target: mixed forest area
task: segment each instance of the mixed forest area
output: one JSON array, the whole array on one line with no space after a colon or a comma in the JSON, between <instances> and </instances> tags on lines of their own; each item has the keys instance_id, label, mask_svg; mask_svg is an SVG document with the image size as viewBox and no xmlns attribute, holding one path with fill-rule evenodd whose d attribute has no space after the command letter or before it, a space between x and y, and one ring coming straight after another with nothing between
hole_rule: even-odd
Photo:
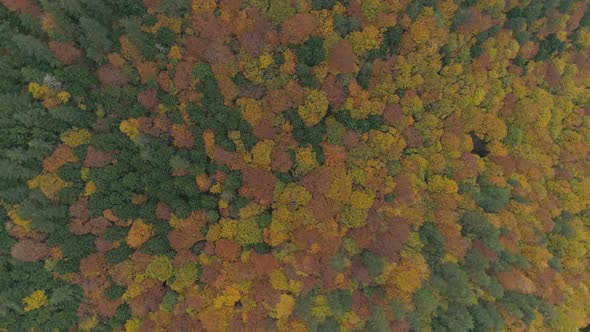
<instances>
[{"instance_id":1,"label":"mixed forest area","mask_svg":"<svg viewBox=\"0 0 590 332\"><path fill-rule=\"evenodd\" d=\"M590 323L590 1L577 0L0 0L0 331L241 331L348 332L579 331Z\"/></svg>"}]
</instances>

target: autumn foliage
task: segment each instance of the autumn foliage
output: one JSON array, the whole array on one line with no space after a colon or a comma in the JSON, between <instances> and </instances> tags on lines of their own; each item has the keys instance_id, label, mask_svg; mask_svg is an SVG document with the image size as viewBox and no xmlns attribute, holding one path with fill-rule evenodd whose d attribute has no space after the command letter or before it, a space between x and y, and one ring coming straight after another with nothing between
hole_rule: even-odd
<instances>
[{"instance_id":1,"label":"autumn foliage","mask_svg":"<svg viewBox=\"0 0 590 332\"><path fill-rule=\"evenodd\" d=\"M590 325L590 6L586 1L320 0L65 1L0 0L0 224L0 331L575 331Z\"/></svg>"}]
</instances>

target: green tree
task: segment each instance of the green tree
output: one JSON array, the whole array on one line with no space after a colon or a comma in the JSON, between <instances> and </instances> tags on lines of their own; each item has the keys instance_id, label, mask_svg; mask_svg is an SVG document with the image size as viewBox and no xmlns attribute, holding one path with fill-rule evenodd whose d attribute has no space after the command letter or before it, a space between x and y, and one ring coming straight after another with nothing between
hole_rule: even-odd
<instances>
[{"instance_id":1,"label":"green tree","mask_svg":"<svg viewBox=\"0 0 590 332\"><path fill-rule=\"evenodd\" d=\"M555 318L555 314L553 309L541 299L529 294L525 294L513 291L508 291L505 295L499 302L503 309L507 311L510 314L522 320L527 325L532 322L535 316L535 309L542 308L541 313L548 318Z\"/></svg>"},{"instance_id":2,"label":"green tree","mask_svg":"<svg viewBox=\"0 0 590 332\"><path fill-rule=\"evenodd\" d=\"M474 211L466 211L463 215L460 220L462 227L461 231L462 235L482 241L488 248L497 252L501 251L501 245L499 242L499 230L488 221L486 217L479 213Z\"/></svg>"},{"instance_id":3,"label":"green tree","mask_svg":"<svg viewBox=\"0 0 590 332\"><path fill-rule=\"evenodd\" d=\"M420 240L424 245L422 252L431 268L438 266L440 260L445 254L445 246L443 237L434 224L430 222L426 222L420 227L419 232Z\"/></svg>"},{"instance_id":4,"label":"green tree","mask_svg":"<svg viewBox=\"0 0 590 332\"><path fill-rule=\"evenodd\" d=\"M374 332L389 331L389 324L387 319L382 309L375 305L371 309L371 314L365 326L366 331Z\"/></svg>"},{"instance_id":5,"label":"green tree","mask_svg":"<svg viewBox=\"0 0 590 332\"><path fill-rule=\"evenodd\" d=\"M505 326L503 318L498 311L494 304L487 302L480 302L476 305L469 307L469 310L473 318L475 330L496 331L503 330Z\"/></svg>"},{"instance_id":6,"label":"green tree","mask_svg":"<svg viewBox=\"0 0 590 332\"><path fill-rule=\"evenodd\" d=\"M117 285L111 285L104 291L104 295L107 300L115 300L123 295L125 291L125 288L121 286Z\"/></svg>"},{"instance_id":7,"label":"green tree","mask_svg":"<svg viewBox=\"0 0 590 332\"><path fill-rule=\"evenodd\" d=\"M334 27L335 31L339 33L343 38L350 33L356 31L360 31L360 24L357 19L353 16L348 16L339 14L334 16Z\"/></svg>"},{"instance_id":8,"label":"green tree","mask_svg":"<svg viewBox=\"0 0 590 332\"><path fill-rule=\"evenodd\" d=\"M440 309L436 318L433 322L432 327L434 331L463 332L471 331L475 327L474 323L473 318L470 313L464 305L456 304L450 304L447 310L441 311Z\"/></svg>"},{"instance_id":9,"label":"green tree","mask_svg":"<svg viewBox=\"0 0 590 332\"><path fill-rule=\"evenodd\" d=\"M161 27L157 32L156 38L156 42L161 44L166 47L170 47L176 43L176 35L174 31L166 27Z\"/></svg>"},{"instance_id":10,"label":"green tree","mask_svg":"<svg viewBox=\"0 0 590 332\"><path fill-rule=\"evenodd\" d=\"M81 31L85 34L80 39L80 44L85 51L87 57L93 60L96 64L101 65L106 64L106 57L105 55L112 51L113 44L111 40L109 30L93 18L85 17L79 18Z\"/></svg>"},{"instance_id":11,"label":"green tree","mask_svg":"<svg viewBox=\"0 0 590 332\"><path fill-rule=\"evenodd\" d=\"M478 178L478 182L480 186L480 191L475 193L474 196L476 203L484 209L484 211L491 213L497 213L503 210L505 205L509 200L511 195L508 189L500 187L490 184L488 180L482 177Z\"/></svg>"},{"instance_id":12,"label":"green tree","mask_svg":"<svg viewBox=\"0 0 590 332\"><path fill-rule=\"evenodd\" d=\"M413 330L421 330L427 328L430 324L431 318L437 310L439 304L436 298L433 294L431 290L423 287L417 290L414 294L414 304L415 310L409 313L408 317L411 324Z\"/></svg>"},{"instance_id":13,"label":"green tree","mask_svg":"<svg viewBox=\"0 0 590 332\"><path fill-rule=\"evenodd\" d=\"M12 43L11 48L16 52L15 56L24 60L31 64L39 63L41 67L45 66L56 67L59 63L55 58L45 43L34 37L29 35L15 34L12 38Z\"/></svg>"},{"instance_id":14,"label":"green tree","mask_svg":"<svg viewBox=\"0 0 590 332\"><path fill-rule=\"evenodd\" d=\"M400 25L397 25L387 28L383 35L383 41L380 50L382 54L397 55L399 51L400 44L403 33L403 29Z\"/></svg>"},{"instance_id":15,"label":"green tree","mask_svg":"<svg viewBox=\"0 0 590 332\"><path fill-rule=\"evenodd\" d=\"M539 50L535 56L535 61L544 61L546 60L555 53L562 52L565 48L565 43L559 39L557 37L554 32L540 42Z\"/></svg>"},{"instance_id":16,"label":"green tree","mask_svg":"<svg viewBox=\"0 0 590 332\"><path fill-rule=\"evenodd\" d=\"M268 8L267 15L271 23L275 26L279 26L287 19L291 16L295 14L295 8L292 6L290 1L282 0L271 0Z\"/></svg>"},{"instance_id":17,"label":"green tree","mask_svg":"<svg viewBox=\"0 0 590 332\"><path fill-rule=\"evenodd\" d=\"M312 0L311 3L313 9L315 10L328 9L332 9L337 1L338 0Z\"/></svg>"},{"instance_id":18,"label":"green tree","mask_svg":"<svg viewBox=\"0 0 590 332\"><path fill-rule=\"evenodd\" d=\"M361 255L361 259L363 263L367 269L370 275L374 277L379 275L383 272L384 266L383 260L382 258L367 251L364 251Z\"/></svg>"},{"instance_id":19,"label":"green tree","mask_svg":"<svg viewBox=\"0 0 590 332\"><path fill-rule=\"evenodd\" d=\"M446 262L441 264L439 268L434 273L434 275L431 280L433 287L444 296L445 299L450 302L454 302L460 305L468 306L474 304L476 298L474 293L469 284L469 279L467 275L456 263Z\"/></svg>"},{"instance_id":20,"label":"green tree","mask_svg":"<svg viewBox=\"0 0 590 332\"><path fill-rule=\"evenodd\" d=\"M125 242L121 242L119 246L119 247L116 248L106 252L105 255L105 259L107 263L111 265L115 265L126 260L133 251L133 249L129 248L127 244Z\"/></svg>"},{"instance_id":21,"label":"green tree","mask_svg":"<svg viewBox=\"0 0 590 332\"><path fill-rule=\"evenodd\" d=\"M327 58L327 53L324 47L324 42L322 38L317 36L314 36L309 38L301 45L294 47L294 52L298 58L298 62L303 62L306 66L312 67L318 65Z\"/></svg>"}]
</instances>

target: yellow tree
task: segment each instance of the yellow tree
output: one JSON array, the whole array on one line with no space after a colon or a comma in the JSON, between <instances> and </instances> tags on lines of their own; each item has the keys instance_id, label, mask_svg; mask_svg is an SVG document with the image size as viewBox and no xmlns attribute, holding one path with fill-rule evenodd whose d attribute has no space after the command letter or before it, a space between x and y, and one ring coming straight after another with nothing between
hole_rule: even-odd
<instances>
[{"instance_id":1,"label":"yellow tree","mask_svg":"<svg viewBox=\"0 0 590 332\"><path fill-rule=\"evenodd\" d=\"M329 104L326 93L322 91L314 89L305 89L305 104L299 107L297 110L305 125L309 127L317 124L323 119L327 112Z\"/></svg>"}]
</instances>

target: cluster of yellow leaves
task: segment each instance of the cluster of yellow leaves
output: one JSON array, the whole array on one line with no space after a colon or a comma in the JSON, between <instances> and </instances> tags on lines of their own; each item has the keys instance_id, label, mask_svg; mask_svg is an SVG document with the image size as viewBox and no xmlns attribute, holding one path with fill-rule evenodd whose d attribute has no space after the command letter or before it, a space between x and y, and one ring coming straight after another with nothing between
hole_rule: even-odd
<instances>
[{"instance_id":1,"label":"cluster of yellow leaves","mask_svg":"<svg viewBox=\"0 0 590 332\"><path fill-rule=\"evenodd\" d=\"M44 290L38 290L33 292L28 296L23 299L23 304L25 305L24 310L26 312L40 308L48 305L48 300L46 294Z\"/></svg>"},{"instance_id":2,"label":"cluster of yellow leaves","mask_svg":"<svg viewBox=\"0 0 590 332\"><path fill-rule=\"evenodd\" d=\"M245 219L255 217L261 214L266 208L265 206L257 204L253 202L252 202L244 207L240 208L239 213L240 218Z\"/></svg>"},{"instance_id":3,"label":"cluster of yellow leaves","mask_svg":"<svg viewBox=\"0 0 590 332\"><path fill-rule=\"evenodd\" d=\"M145 279L145 275L141 274L142 275L136 275L129 285L126 291L122 297L125 300L129 300L141 295L142 291L141 282Z\"/></svg>"},{"instance_id":4,"label":"cluster of yellow leaves","mask_svg":"<svg viewBox=\"0 0 590 332\"><path fill-rule=\"evenodd\" d=\"M368 1L363 1L361 5L361 10L364 16L371 22L373 22L377 16L377 15L381 13L385 13L387 8L387 2L379 0L366 0Z\"/></svg>"},{"instance_id":5,"label":"cluster of yellow leaves","mask_svg":"<svg viewBox=\"0 0 590 332\"><path fill-rule=\"evenodd\" d=\"M240 220L237 225L237 232L235 236L235 240L242 245L249 245L263 242L262 232L257 223L255 218L247 218L249 219Z\"/></svg>"},{"instance_id":6,"label":"cluster of yellow leaves","mask_svg":"<svg viewBox=\"0 0 590 332\"><path fill-rule=\"evenodd\" d=\"M213 13L213 12L216 8L216 2L213 0L193 0L192 3L192 8L194 13Z\"/></svg>"},{"instance_id":7,"label":"cluster of yellow leaves","mask_svg":"<svg viewBox=\"0 0 590 332\"><path fill-rule=\"evenodd\" d=\"M368 214L368 210L350 206L346 206L344 210L344 217L343 221L346 226L350 228L359 228L365 226L367 221Z\"/></svg>"},{"instance_id":8,"label":"cluster of yellow leaves","mask_svg":"<svg viewBox=\"0 0 590 332\"><path fill-rule=\"evenodd\" d=\"M241 132L237 130L233 131L228 132L228 138L233 142L236 147L236 152L241 153L247 152L246 151L246 149L241 139Z\"/></svg>"},{"instance_id":9,"label":"cluster of yellow leaves","mask_svg":"<svg viewBox=\"0 0 590 332\"><path fill-rule=\"evenodd\" d=\"M269 168L271 163L271 156L272 150L275 144L274 140L264 140L258 142L251 150L252 159L251 162L255 165L262 167Z\"/></svg>"},{"instance_id":10,"label":"cluster of yellow leaves","mask_svg":"<svg viewBox=\"0 0 590 332\"><path fill-rule=\"evenodd\" d=\"M296 174L304 174L317 167L318 165L315 152L312 147L299 147L296 152L296 159L297 165L295 170Z\"/></svg>"},{"instance_id":11,"label":"cluster of yellow leaves","mask_svg":"<svg viewBox=\"0 0 590 332\"><path fill-rule=\"evenodd\" d=\"M373 204L375 194L365 191L352 191L350 195L350 205L346 206L343 213L344 217L343 221L346 226L350 228L358 228L366 225L369 210Z\"/></svg>"},{"instance_id":12,"label":"cluster of yellow leaves","mask_svg":"<svg viewBox=\"0 0 590 332\"><path fill-rule=\"evenodd\" d=\"M255 216L238 220L223 218L216 224L211 225L206 235L206 239L209 241L215 241L224 238L236 241L242 245L249 245L263 242L262 231L258 226Z\"/></svg>"},{"instance_id":13,"label":"cluster of yellow leaves","mask_svg":"<svg viewBox=\"0 0 590 332\"><path fill-rule=\"evenodd\" d=\"M277 290L288 290L289 286L288 281L284 273L279 269L272 271L270 278L270 281L273 288Z\"/></svg>"},{"instance_id":14,"label":"cluster of yellow leaves","mask_svg":"<svg viewBox=\"0 0 590 332\"><path fill-rule=\"evenodd\" d=\"M172 59L178 60L182 59L182 53L181 48L175 45L170 48L168 55L169 58Z\"/></svg>"},{"instance_id":15,"label":"cluster of yellow leaves","mask_svg":"<svg viewBox=\"0 0 590 332\"><path fill-rule=\"evenodd\" d=\"M157 23L152 26L144 29L154 34L156 34L158 30L162 27L166 27L172 30L176 34L180 34L182 26L182 19L179 17L171 17L161 14L157 14ZM207 2L212 2L211 0Z\"/></svg>"},{"instance_id":16,"label":"cluster of yellow leaves","mask_svg":"<svg viewBox=\"0 0 590 332\"><path fill-rule=\"evenodd\" d=\"M314 300L313 305L311 310L312 316L318 320L319 321L324 321L327 317L331 315L332 313L330 306L329 306L327 297L326 297L322 295L318 295Z\"/></svg>"},{"instance_id":17,"label":"cluster of yellow leaves","mask_svg":"<svg viewBox=\"0 0 590 332\"><path fill-rule=\"evenodd\" d=\"M338 202L346 203L350 202L350 198L352 191L352 177L342 168L337 168L334 173L333 179L328 192L327 196L333 199Z\"/></svg>"},{"instance_id":18,"label":"cluster of yellow leaves","mask_svg":"<svg viewBox=\"0 0 590 332\"><path fill-rule=\"evenodd\" d=\"M346 38L352 45L354 54L358 56L362 56L369 50L377 48L381 45L383 39L383 35L381 31L376 27L372 25L366 25L362 31L355 31L349 34Z\"/></svg>"},{"instance_id":19,"label":"cluster of yellow leaves","mask_svg":"<svg viewBox=\"0 0 590 332\"><path fill-rule=\"evenodd\" d=\"M58 198L57 195L59 191L71 185L71 182L67 182L60 178L57 174L53 173L42 173L27 182L29 189L39 188L42 193L48 198L54 200Z\"/></svg>"},{"instance_id":20,"label":"cluster of yellow leaves","mask_svg":"<svg viewBox=\"0 0 590 332\"><path fill-rule=\"evenodd\" d=\"M57 98L64 104L68 102L71 96L67 91L59 91L61 92L57 93Z\"/></svg>"},{"instance_id":21,"label":"cluster of yellow leaves","mask_svg":"<svg viewBox=\"0 0 590 332\"><path fill-rule=\"evenodd\" d=\"M139 127L139 123L138 119L130 118L128 119L120 121L119 130L133 140L134 139L140 135Z\"/></svg>"},{"instance_id":22,"label":"cluster of yellow leaves","mask_svg":"<svg viewBox=\"0 0 590 332\"><path fill-rule=\"evenodd\" d=\"M156 279L161 281L165 281L170 278L173 274L173 266L171 260L166 256L155 256L150 262L146 269L146 275L150 278Z\"/></svg>"},{"instance_id":23,"label":"cluster of yellow leaves","mask_svg":"<svg viewBox=\"0 0 590 332\"><path fill-rule=\"evenodd\" d=\"M180 293L185 289L190 287L196 283L197 279L197 263L190 263L180 267L175 270L174 275L175 278L174 281L170 287L173 290Z\"/></svg>"},{"instance_id":24,"label":"cluster of yellow leaves","mask_svg":"<svg viewBox=\"0 0 590 332\"><path fill-rule=\"evenodd\" d=\"M45 105L54 105L60 102L63 104L67 103L70 100L71 96L67 91L61 91L57 92L53 90L49 87L35 82L31 82L28 86L28 90L35 99L43 99L49 102Z\"/></svg>"},{"instance_id":25,"label":"cluster of yellow leaves","mask_svg":"<svg viewBox=\"0 0 590 332\"><path fill-rule=\"evenodd\" d=\"M265 69L269 67L273 62L273 59L270 53L266 52L263 53L263 54L259 56L259 60L260 66L261 69Z\"/></svg>"},{"instance_id":26,"label":"cluster of yellow leaves","mask_svg":"<svg viewBox=\"0 0 590 332\"><path fill-rule=\"evenodd\" d=\"M436 19L434 16L434 12L433 8L429 7L424 7L424 8L417 18L412 24L410 30L410 34L413 40L418 44L423 43L429 39L433 33L436 27Z\"/></svg>"},{"instance_id":27,"label":"cluster of yellow leaves","mask_svg":"<svg viewBox=\"0 0 590 332\"><path fill-rule=\"evenodd\" d=\"M276 317L280 320L284 320L288 319L292 312L295 306L295 302L294 298L290 295L286 294L281 294L280 297L279 301L276 306Z\"/></svg>"},{"instance_id":28,"label":"cluster of yellow leaves","mask_svg":"<svg viewBox=\"0 0 590 332\"><path fill-rule=\"evenodd\" d=\"M326 93L322 91L314 89L305 89L305 104L299 107L297 110L305 125L309 127L317 124L323 119L327 112L329 104Z\"/></svg>"},{"instance_id":29,"label":"cluster of yellow leaves","mask_svg":"<svg viewBox=\"0 0 590 332\"><path fill-rule=\"evenodd\" d=\"M223 218L216 224L211 225L206 235L206 239L209 241L214 241L218 240L223 237L228 238L233 238L237 232L237 221Z\"/></svg>"},{"instance_id":30,"label":"cluster of yellow leaves","mask_svg":"<svg viewBox=\"0 0 590 332\"><path fill-rule=\"evenodd\" d=\"M261 107L261 102L250 98L239 98L236 102L239 107L239 109L247 122L253 126L255 126L259 124L262 118L263 113Z\"/></svg>"},{"instance_id":31,"label":"cluster of yellow leaves","mask_svg":"<svg viewBox=\"0 0 590 332\"><path fill-rule=\"evenodd\" d=\"M83 128L72 128L65 132L60 135L60 139L67 145L72 148L74 148L84 144L86 144L90 141L91 135L87 129Z\"/></svg>"},{"instance_id":32,"label":"cluster of yellow leaves","mask_svg":"<svg viewBox=\"0 0 590 332\"><path fill-rule=\"evenodd\" d=\"M328 36L334 32L334 20L332 15L329 10L324 9L315 13L315 18L317 22L317 30L321 36Z\"/></svg>"},{"instance_id":33,"label":"cluster of yellow leaves","mask_svg":"<svg viewBox=\"0 0 590 332\"><path fill-rule=\"evenodd\" d=\"M127 236L126 243L132 248L138 248L150 238L153 234L153 225L145 223L140 219L136 219L132 224Z\"/></svg>"},{"instance_id":34,"label":"cluster of yellow leaves","mask_svg":"<svg viewBox=\"0 0 590 332\"><path fill-rule=\"evenodd\" d=\"M289 291L293 293L297 293L301 292L302 288L302 282L295 280L288 280L284 272L280 269L276 269L271 273L270 278L270 282L272 287L276 290L285 291Z\"/></svg>"},{"instance_id":35,"label":"cluster of yellow leaves","mask_svg":"<svg viewBox=\"0 0 590 332\"><path fill-rule=\"evenodd\" d=\"M215 308L219 308L225 305L225 306L229 307L233 307L235 303L241 299L241 295L240 291L237 287L229 286L223 290L222 295L218 296L213 300L213 304Z\"/></svg>"},{"instance_id":36,"label":"cluster of yellow leaves","mask_svg":"<svg viewBox=\"0 0 590 332\"><path fill-rule=\"evenodd\" d=\"M7 214L11 221L25 233L29 232L31 229L31 221L22 219L17 213L18 205L15 205L7 211Z\"/></svg>"},{"instance_id":37,"label":"cluster of yellow leaves","mask_svg":"<svg viewBox=\"0 0 590 332\"><path fill-rule=\"evenodd\" d=\"M402 152L406 146L405 140L401 136L394 128L390 127L387 132L372 130L369 133L369 146L374 156L384 161L399 160Z\"/></svg>"},{"instance_id":38,"label":"cluster of yellow leaves","mask_svg":"<svg viewBox=\"0 0 590 332\"><path fill-rule=\"evenodd\" d=\"M40 85L40 84L35 82L31 82L28 86L28 90L35 99L42 99L52 94L52 90L48 87L44 85Z\"/></svg>"},{"instance_id":39,"label":"cluster of yellow leaves","mask_svg":"<svg viewBox=\"0 0 590 332\"><path fill-rule=\"evenodd\" d=\"M428 191L436 193L445 193L449 194L453 193L457 193L458 187L456 183L452 180L440 175L433 175L428 181Z\"/></svg>"},{"instance_id":40,"label":"cluster of yellow leaves","mask_svg":"<svg viewBox=\"0 0 590 332\"><path fill-rule=\"evenodd\" d=\"M92 330L97 326L99 322L98 315L95 314L88 317L81 319L81 320L78 325L78 328L82 330Z\"/></svg>"},{"instance_id":41,"label":"cluster of yellow leaves","mask_svg":"<svg viewBox=\"0 0 590 332\"><path fill-rule=\"evenodd\" d=\"M239 63L240 69L243 73L246 78L257 84L263 84L264 80L262 76L262 71L258 57L251 57L245 56L240 59Z\"/></svg>"},{"instance_id":42,"label":"cluster of yellow leaves","mask_svg":"<svg viewBox=\"0 0 590 332\"><path fill-rule=\"evenodd\" d=\"M272 220L270 227L265 234L265 238L266 242L273 246L277 246L289 239L291 227L296 224L308 225L316 222L313 212L308 206L312 198L312 194L303 187L293 183L289 183L280 193L273 206Z\"/></svg>"},{"instance_id":43,"label":"cluster of yellow leaves","mask_svg":"<svg viewBox=\"0 0 590 332\"><path fill-rule=\"evenodd\" d=\"M90 196L96 192L96 186L94 182L92 181L87 181L84 188L84 195L86 196Z\"/></svg>"},{"instance_id":44,"label":"cluster of yellow leaves","mask_svg":"<svg viewBox=\"0 0 590 332\"><path fill-rule=\"evenodd\" d=\"M137 318L132 318L128 320L127 320L124 326L125 328L125 332L138 332L140 331L140 327L141 321Z\"/></svg>"},{"instance_id":45,"label":"cluster of yellow leaves","mask_svg":"<svg viewBox=\"0 0 590 332\"><path fill-rule=\"evenodd\" d=\"M487 141L494 142L499 142L506 136L507 132L507 128L505 122L499 118L494 114L487 113L483 114L479 112L477 112L472 115L465 121L466 125L470 129L474 131L478 137Z\"/></svg>"},{"instance_id":46,"label":"cluster of yellow leaves","mask_svg":"<svg viewBox=\"0 0 590 332\"><path fill-rule=\"evenodd\" d=\"M366 191L353 191L351 195L351 205L356 208L363 209L370 209L373 204L374 199L375 195Z\"/></svg>"}]
</instances>

